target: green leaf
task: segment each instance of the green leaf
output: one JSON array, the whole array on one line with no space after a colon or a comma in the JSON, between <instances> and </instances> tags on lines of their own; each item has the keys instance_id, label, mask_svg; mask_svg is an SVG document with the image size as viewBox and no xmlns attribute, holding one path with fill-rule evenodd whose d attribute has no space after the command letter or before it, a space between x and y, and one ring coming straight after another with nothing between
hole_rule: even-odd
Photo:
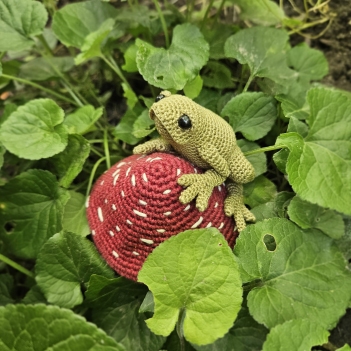
<instances>
[{"instance_id":1,"label":"green leaf","mask_svg":"<svg viewBox=\"0 0 351 351\"><path fill-rule=\"evenodd\" d=\"M231 74L231 70L225 65L219 62L215 61L209 61L205 67L204 72L202 76L203 77L204 85L211 88L221 89L230 88L234 87L234 84L232 80Z\"/></svg>"},{"instance_id":2,"label":"green leaf","mask_svg":"<svg viewBox=\"0 0 351 351\"><path fill-rule=\"evenodd\" d=\"M64 116L64 112L53 100L47 99L38 99L27 102L25 105L19 107L16 111L11 114L5 122L1 125L0 132L0 140L9 151L19 157L32 160L37 160L43 158L47 158L63 151L67 144L68 135L66 129L62 124Z\"/></svg>"},{"instance_id":3,"label":"green leaf","mask_svg":"<svg viewBox=\"0 0 351 351\"><path fill-rule=\"evenodd\" d=\"M263 351L279 350L290 351L299 351L310 350L314 346L322 345L328 342L329 332L323 328L318 323L305 319L297 319L288 321L271 329L263 346Z\"/></svg>"},{"instance_id":4,"label":"green leaf","mask_svg":"<svg viewBox=\"0 0 351 351\"><path fill-rule=\"evenodd\" d=\"M221 95L219 91L217 90L213 90L205 88L204 87L201 91L200 95L196 98L193 100L202 106L216 113L218 113L218 107L217 109L218 101Z\"/></svg>"},{"instance_id":5,"label":"green leaf","mask_svg":"<svg viewBox=\"0 0 351 351\"><path fill-rule=\"evenodd\" d=\"M249 313L247 307L243 307L239 313L238 317L234 325L224 337L215 341L212 345L201 346L193 345L197 351L246 351L261 350L264 341L268 332L266 328L255 321Z\"/></svg>"},{"instance_id":6,"label":"green leaf","mask_svg":"<svg viewBox=\"0 0 351 351\"><path fill-rule=\"evenodd\" d=\"M6 151L5 147L0 143L0 171L2 167L4 162L4 155Z\"/></svg>"},{"instance_id":7,"label":"green leaf","mask_svg":"<svg viewBox=\"0 0 351 351\"><path fill-rule=\"evenodd\" d=\"M116 301L110 306L106 308L99 308L93 311L93 321L110 336L112 337L126 348L126 350L141 351L147 350L150 351L158 351L165 341L164 337L153 334L147 326L145 322L146 317L142 314L139 314L139 308L142 300L138 299L133 296L126 296L122 300Z\"/></svg>"},{"instance_id":8,"label":"green leaf","mask_svg":"<svg viewBox=\"0 0 351 351\"><path fill-rule=\"evenodd\" d=\"M49 238L62 229L63 210L65 205L69 198L69 193L65 190L59 187L55 176L47 171L34 169L23 173L11 180L0 188L0 222L9 224L12 228L2 239L5 243L7 250L19 257L28 258L36 258L38 253L43 245Z\"/></svg>"},{"instance_id":9,"label":"green leaf","mask_svg":"<svg viewBox=\"0 0 351 351\"><path fill-rule=\"evenodd\" d=\"M64 72L68 72L74 65L74 59L71 57L38 57L20 66L19 77L29 80L36 81L43 81L52 78L56 77L60 77Z\"/></svg>"},{"instance_id":10,"label":"green leaf","mask_svg":"<svg viewBox=\"0 0 351 351\"><path fill-rule=\"evenodd\" d=\"M67 231L72 232L81 236L86 236L90 234L90 230L89 225L87 221L86 214L85 201L85 196L79 193L70 190L70 198L66 205L64 209L64 213L62 225L63 225L63 229Z\"/></svg>"},{"instance_id":11,"label":"green leaf","mask_svg":"<svg viewBox=\"0 0 351 351\"><path fill-rule=\"evenodd\" d=\"M8 103L10 104L6 104L4 107L2 115L0 118L0 126L4 123L13 112L16 111L17 107L18 106L13 103Z\"/></svg>"},{"instance_id":12,"label":"green leaf","mask_svg":"<svg viewBox=\"0 0 351 351\"><path fill-rule=\"evenodd\" d=\"M4 305L14 303L14 301L12 297L11 296L11 291L12 291L14 287L13 276L9 274L5 273L6 274L0 274L0 305Z\"/></svg>"},{"instance_id":13,"label":"green leaf","mask_svg":"<svg viewBox=\"0 0 351 351\"><path fill-rule=\"evenodd\" d=\"M42 33L48 18L47 12L43 4L37 1L27 0L2 0L0 3L0 52L10 51L8 50L17 51L21 51L29 48L35 43L31 38Z\"/></svg>"},{"instance_id":14,"label":"green leaf","mask_svg":"<svg viewBox=\"0 0 351 351\"><path fill-rule=\"evenodd\" d=\"M154 125L154 121L149 117L149 113L147 109L145 109L137 118L133 124L133 130L132 134L137 138L142 138L152 133L155 129ZM150 130L150 127L154 127L152 128Z\"/></svg>"},{"instance_id":15,"label":"green leaf","mask_svg":"<svg viewBox=\"0 0 351 351\"><path fill-rule=\"evenodd\" d=\"M303 122L296 118L292 116L291 118L290 116L287 132L295 132L299 134L303 137L306 137L308 134L308 126Z\"/></svg>"},{"instance_id":16,"label":"green leaf","mask_svg":"<svg viewBox=\"0 0 351 351\"><path fill-rule=\"evenodd\" d=\"M265 219L276 217L285 218L287 217L287 209L289 204L291 200L294 196L294 193L285 191L279 193L270 201L255 207L250 211L256 216L256 222L261 221Z\"/></svg>"},{"instance_id":17,"label":"green leaf","mask_svg":"<svg viewBox=\"0 0 351 351\"><path fill-rule=\"evenodd\" d=\"M277 141L277 145L284 144L290 149L286 168L289 178L289 182L295 191L302 199L319 205L323 207L330 208L346 214L351 214L351 183L345 181L351 173L351 129L344 127L351 123L351 100L338 91L324 88L313 88L308 93L307 99L310 105L311 113L307 121L309 125L309 131L305 139L295 133L282 134Z\"/></svg>"},{"instance_id":18,"label":"green leaf","mask_svg":"<svg viewBox=\"0 0 351 351\"><path fill-rule=\"evenodd\" d=\"M70 350L81 351L124 351L124 348L109 337L100 329L80 316L67 309L61 309L56 306L47 306L42 304L32 305L19 305L8 305L5 307L0 307L0 349L3 351L38 351L45 350L66 351Z\"/></svg>"},{"instance_id":19,"label":"green leaf","mask_svg":"<svg viewBox=\"0 0 351 351\"><path fill-rule=\"evenodd\" d=\"M240 132L249 140L256 140L261 138L269 132L273 125L277 117L277 113L276 102L274 98L263 93L259 92L248 92L236 96L229 101L222 110L221 115L229 117L229 122L235 131L236 132Z\"/></svg>"},{"instance_id":20,"label":"green leaf","mask_svg":"<svg viewBox=\"0 0 351 351\"><path fill-rule=\"evenodd\" d=\"M270 79L277 83L285 85L288 81L297 76L297 73L288 68L286 60L286 53L287 43L289 38L288 33L283 30L266 27L251 27L253 28L244 29L228 38L225 45L225 53L227 57L236 59L242 64L248 64L251 73L251 77L265 77Z\"/></svg>"},{"instance_id":21,"label":"green leaf","mask_svg":"<svg viewBox=\"0 0 351 351\"><path fill-rule=\"evenodd\" d=\"M147 292L147 288L143 285L130 280L123 277L115 278L109 278L100 275L92 274L88 284L88 288L85 294L87 304L94 309L110 307L114 302L128 298L131 296L144 296Z\"/></svg>"},{"instance_id":22,"label":"green leaf","mask_svg":"<svg viewBox=\"0 0 351 351\"><path fill-rule=\"evenodd\" d=\"M270 201L274 198L277 192L275 184L268 179L262 175L260 175L251 182L244 185L244 203L248 205L252 208Z\"/></svg>"},{"instance_id":23,"label":"green leaf","mask_svg":"<svg viewBox=\"0 0 351 351\"><path fill-rule=\"evenodd\" d=\"M304 44L296 46L287 52L288 65L296 70L299 74L300 79L304 81L317 80L321 79L328 74L328 62L324 55L321 51L308 47L308 45L304 43Z\"/></svg>"},{"instance_id":24,"label":"green leaf","mask_svg":"<svg viewBox=\"0 0 351 351\"><path fill-rule=\"evenodd\" d=\"M71 308L83 302L83 295L81 289L81 284L86 285L89 281L91 274L100 274L109 277L113 277L114 273L101 258L94 245L90 241L83 237L73 233L66 232L57 234L50 238L39 253L35 269L36 271L36 281L42 291L49 302L64 307Z\"/></svg>"},{"instance_id":25,"label":"green leaf","mask_svg":"<svg viewBox=\"0 0 351 351\"><path fill-rule=\"evenodd\" d=\"M274 162L281 173L286 174L286 168L287 160L289 156L290 151L286 148L284 148L275 153L274 152L273 158Z\"/></svg>"},{"instance_id":26,"label":"green leaf","mask_svg":"<svg viewBox=\"0 0 351 351\"><path fill-rule=\"evenodd\" d=\"M290 118L294 117L299 120L304 120L308 117L309 113L309 109L305 101L306 91L305 89L298 88L297 90L295 89L287 94L279 94L274 97L281 102L281 107L285 117ZM296 88L296 84L293 84L294 88Z\"/></svg>"},{"instance_id":27,"label":"green leaf","mask_svg":"<svg viewBox=\"0 0 351 351\"><path fill-rule=\"evenodd\" d=\"M142 111L139 107L135 107L133 110L129 109L127 111L121 119L116 127L114 131L114 134L117 139L121 140L126 143L131 145L135 145L138 143L139 139L134 136L133 133L133 126L135 122L138 117L142 112Z\"/></svg>"},{"instance_id":28,"label":"green leaf","mask_svg":"<svg viewBox=\"0 0 351 351\"><path fill-rule=\"evenodd\" d=\"M351 217L346 217L345 219L344 217L345 229L345 233L343 237L338 240L335 241L340 251L341 251L345 258L349 263L348 266L350 270L351 268Z\"/></svg>"},{"instance_id":29,"label":"green leaf","mask_svg":"<svg viewBox=\"0 0 351 351\"><path fill-rule=\"evenodd\" d=\"M351 347L347 344L344 345L344 346L335 350L336 351L351 351Z\"/></svg>"},{"instance_id":30,"label":"green leaf","mask_svg":"<svg viewBox=\"0 0 351 351\"><path fill-rule=\"evenodd\" d=\"M200 70L207 62L209 55L209 44L204 40L203 36L197 27L187 22L186 24L178 25L174 28L172 43L169 49L160 48L156 48L149 44L139 39L135 40L138 47L137 60L137 65L140 73L147 82L157 87L164 89L170 89L181 90L188 82L192 80L198 75Z\"/></svg>"},{"instance_id":31,"label":"green leaf","mask_svg":"<svg viewBox=\"0 0 351 351\"><path fill-rule=\"evenodd\" d=\"M183 90L186 96L190 98L190 99L194 99L199 96L203 86L203 80L200 75L197 75L193 80L188 82L184 87Z\"/></svg>"},{"instance_id":32,"label":"green leaf","mask_svg":"<svg viewBox=\"0 0 351 351\"><path fill-rule=\"evenodd\" d=\"M112 30L115 24L115 20L111 18L107 18L101 25L98 30L91 33L86 36L83 43L81 47L81 52L75 59L75 64L78 65L89 59L94 57L98 57L102 55L101 46L103 42Z\"/></svg>"},{"instance_id":33,"label":"green leaf","mask_svg":"<svg viewBox=\"0 0 351 351\"><path fill-rule=\"evenodd\" d=\"M246 157L252 165L254 168L256 177L266 172L267 170L267 161L266 154L264 153L258 153L252 155L246 156ZM241 149L244 153L248 151L254 150L259 148L260 146L257 144L253 142L248 141L244 139L239 139L238 141L237 139L237 144Z\"/></svg>"},{"instance_id":34,"label":"green leaf","mask_svg":"<svg viewBox=\"0 0 351 351\"><path fill-rule=\"evenodd\" d=\"M154 313L154 301L153 296L151 291L148 291L139 309L139 313L149 312Z\"/></svg>"},{"instance_id":35,"label":"green leaf","mask_svg":"<svg viewBox=\"0 0 351 351\"><path fill-rule=\"evenodd\" d=\"M68 140L68 144L65 150L57 155L56 155L49 160L54 164L54 166L57 174L60 178L59 185L65 188L69 187L73 181L82 170L85 162L89 155L90 151L90 144L85 138L80 135L76 134L70 134Z\"/></svg>"},{"instance_id":36,"label":"green leaf","mask_svg":"<svg viewBox=\"0 0 351 351\"><path fill-rule=\"evenodd\" d=\"M303 231L286 219L272 218L247 227L237 239L234 252L238 259L242 279L244 283L255 282L257 286L248 293L248 305L251 315L259 322L270 328L292 319L309 319L311 323L317 323L323 327L330 328L334 326L340 317L344 314L350 300L351 292L351 274L346 268L346 263L340 252L335 245L332 239L316 231Z\"/></svg>"},{"instance_id":37,"label":"green leaf","mask_svg":"<svg viewBox=\"0 0 351 351\"><path fill-rule=\"evenodd\" d=\"M77 109L75 112L74 112L66 116L63 123L67 127L69 134L80 134L82 135L94 129L94 125L97 120L102 116L103 112L103 108L101 107L96 109L91 105L87 105Z\"/></svg>"},{"instance_id":38,"label":"green leaf","mask_svg":"<svg viewBox=\"0 0 351 351\"><path fill-rule=\"evenodd\" d=\"M41 291L37 284L34 284L27 293L26 295L21 302L21 303L26 304L35 304L42 303L46 304L48 302L47 301L45 297Z\"/></svg>"},{"instance_id":39,"label":"green leaf","mask_svg":"<svg viewBox=\"0 0 351 351\"><path fill-rule=\"evenodd\" d=\"M183 329L185 338L190 342L201 345L211 343L226 333L232 325L240 309L242 298L242 289L235 259L226 241L220 232L214 228L188 230L170 238L157 247L148 257L138 275L138 281L146 284L154 295L155 312L152 318L146 321L148 326L154 333L166 336L171 333L178 319L184 313Z\"/></svg>"},{"instance_id":40,"label":"green leaf","mask_svg":"<svg viewBox=\"0 0 351 351\"><path fill-rule=\"evenodd\" d=\"M124 92L123 96L127 99L127 104L129 108L129 109L133 109L136 104L138 101L138 99L133 90L125 83L121 83Z\"/></svg>"},{"instance_id":41,"label":"green leaf","mask_svg":"<svg viewBox=\"0 0 351 351\"><path fill-rule=\"evenodd\" d=\"M249 1L243 0L230 0L232 2L240 7L240 18L245 21L247 20L259 25L268 26L280 24L285 17L284 12L277 3L269 0L253 0Z\"/></svg>"},{"instance_id":42,"label":"green leaf","mask_svg":"<svg viewBox=\"0 0 351 351\"><path fill-rule=\"evenodd\" d=\"M313 228L321 230L325 234L332 238L337 239L341 238L344 234L345 230L343 219L341 215L332 210L328 210L317 205L308 202L301 199L296 195L291 201L288 208L288 214L291 220L297 224L304 229Z\"/></svg>"},{"instance_id":43,"label":"green leaf","mask_svg":"<svg viewBox=\"0 0 351 351\"><path fill-rule=\"evenodd\" d=\"M67 46L73 46L81 49L84 44L86 37L90 34L98 31L103 23L110 18L114 18L118 15L118 10L109 4L99 1L91 0L67 5L54 13L52 28L55 34L62 43Z\"/></svg>"},{"instance_id":44,"label":"green leaf","mask_svg":"<svg viewBox=\"0 0 351 351\"><path fill-rule=\"evenodd\" d=\"M125 64L120 67L125 71L131 73L138 72L138 68L136 63L136 59L138 48L134 42L133 44L128 47L124 54L124 56Z\"/></svg>"}]
</instances>

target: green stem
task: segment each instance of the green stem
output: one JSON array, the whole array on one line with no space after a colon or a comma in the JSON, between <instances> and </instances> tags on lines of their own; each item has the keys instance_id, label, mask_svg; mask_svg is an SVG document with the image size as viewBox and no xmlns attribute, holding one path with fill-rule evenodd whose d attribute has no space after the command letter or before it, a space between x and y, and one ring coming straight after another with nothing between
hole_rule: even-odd
<instances>
[{"instance_id":1,"label":"green stem","mask_svg":"<svg viewBox=\"0 0 351 351\"><path fill-rule=\"evenodd\" d=\"M108 170L111 166L110 154L109 150L108 139L108 133L106 128L104 131L104 140L103 142L104 146L104 150L106 158L106 164Z\"/></svg>"},{"instance_id":2,"label":"green stem","mask_svg":"<svg viewBox=\"0 0 351 351\"><path fill-rule=\"evenodd\" d=\"M0 255L0 260L12 267L26 275L31 278L34 278L34 274L30 271L20 265L7 257L1 254Z\"/></svg>"},{"instance_id":3,"label":"green stem","mask_svg":"<svg viewBox=\"0 0 351 351\"><path fill-rule=\"evenodd\" d=\"M254 76L252 75L250 75L247 82L246 83L244 87L243 92L246 92L248 89L251 83L254 78Z\"/></svg>"},{"instance_id":4,"label":"green stem","mask_svg":"<svg viewBox=\"0 0 351 351\"><path fill-rule=\"evenodd\" d=\"M158 0L153 0L153 2L159 15L163 31L165 36L166 48L168 48L170 44L169 41L169 37L166 23L165 19L163 15L163 13L159 5Z\"/></svg>"},{"instance_id":5,"label":"green stem","mask_svg":"<svg viewBox=\"0 0 351 351\"><path fill-rule=\"evenodd\" d=\"M213 26L218 20L223 9L224 5L226 1L227 0L222 0L218 9L212 25Z\"/></svg>"},{"instance_id":6,"label":"green stem","mask_svg":"<svg viewBox=\"0 0 351 351\"><path fill-rule=\"evenodd\" d=\"M214 1L215 0L210 0L210 2L208 6L204 15L203 20L201 24L201 28L202 30L205 25L207 21L208 16L213 5Z\"/></svg>"},{"instance_id":7,"label":"green stem","mask_svg":"<svg viewBox=\"0 0 351 351\"><path fill-rule=\"evenodd\" d=\"M271 146L265 147L257 149L256 149L242 153L245 155L243 156L248 156L252 155L269 151L277 150L285 148L287 148L287 146L285 145L275 145Z\"/></svg>"},{"instance_id":8,"label":"green stem","mask_svg":"<svg viewBox=\"0 0 351 351\"><path fill-rule=\"evenodd\" d=\"M178 319L176 326L176 330L179 338L180 344L180 351L185 351L185 346L183 330L183 325L185 314L184 309L181 309L179 314Z\"/></svg>"},{"instance_id":9,"label":"green stem","mask_svg":"<svg viewBox=\"0 0 351 351\"><path fill-rule=\"evenodd\" d=\"M71 104L79 106L76 102L68 98L63 95L52 90L44 87L40 85L35 83L28 80L13 76L5 74L2 74L2 77L8 79L20 82L21 83L32 86L36 88L46 92L64 101L71 103Z\"/></svg>"},{"instance_id":10,"label":"green stem","mask_svg":"<svg viewBox=\"0 0 351 351\"><path fill-rule=\"evenodd\" d=\"M117 75L128 87L131 91L132 90L128 82L122 72L117 63L110 57L110 61L105 55L101 54L101 57L104 61Z\"/></svg>"},{"instance_id":11,"label":"green stem","mask_svg":"<svg viewBox=\"0 0 351 351\"><path fill-rule=\"evenodd\" d=\"M39 40L43 46L49 56L52 57L53 55L53 53L46 40L42 34L41 33L38 37Z\"/></svg>"},{"instance_id":12,"label":"green stem","mask_svg":"<svg viewBox=\"0 0 351 351\"><path fill-rule=\"evenodd\" d=\"M99 159L94 165L91 172L87 189L86 196L87 197L89 196L96 171L99 165L104 161L105 161L106 157L103 157Z\"/></svg>"}]
</instances>

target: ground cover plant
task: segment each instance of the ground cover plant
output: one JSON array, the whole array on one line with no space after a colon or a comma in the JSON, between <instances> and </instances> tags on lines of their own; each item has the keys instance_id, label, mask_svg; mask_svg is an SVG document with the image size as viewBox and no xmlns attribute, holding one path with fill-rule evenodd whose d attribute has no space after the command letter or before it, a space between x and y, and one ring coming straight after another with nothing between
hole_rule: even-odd
<instances>
[{"instance_id":1,"label":"ground cover plant","mask_svg":"<svg viewBox=\"0 0 351 351\"><path fill-rule=\"evenodd\" d=\"M334 344L327 338L350 306L351 280L349 261L351 257L351 93L318 82L328 74L328 64L322 52L311 48L303 39L308 28L315 27L321 36L334 18L325 1L304 1L299 10L293 2L257 0L162 2L68 1L0 0L0 165L1 169L0 188L0 350L131 350L135 351L182 350L213 351L248 350L351 350L347 344ZM85 203L95 180L115 163L130 155L134 146L157 135L147 109L162 89L182 93L225 118L237 133L238 143L255 168L256 179L245 186L245 201L258 220L241 232L233 251L215 228L185 231L161 244L150 256L139 276L140 284L116 275L101 258L92 242L85 214Z\"/></svg>"}]
</instances>

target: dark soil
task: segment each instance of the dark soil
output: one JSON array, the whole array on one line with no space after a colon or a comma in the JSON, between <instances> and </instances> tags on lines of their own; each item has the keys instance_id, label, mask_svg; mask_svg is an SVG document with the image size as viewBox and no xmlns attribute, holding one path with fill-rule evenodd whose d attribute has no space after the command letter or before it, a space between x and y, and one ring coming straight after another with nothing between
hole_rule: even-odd
<instances>
[{"instance_id":1,"label":"dark soil","mask_svg":"<svg viewBox=\"0 0 351 351\"><path fill-rule=\"evenodd\" d=\"M334 17L334 19L329 29L319 38L311 41L312 46L324 52L325 55L329 63L329 75L322 81L329 86L334 86L351 92L351 0L331 0L329 3L329 10ZM311 34L317 34L320 28L316 28Z\"/></svg>"}]
</instances>

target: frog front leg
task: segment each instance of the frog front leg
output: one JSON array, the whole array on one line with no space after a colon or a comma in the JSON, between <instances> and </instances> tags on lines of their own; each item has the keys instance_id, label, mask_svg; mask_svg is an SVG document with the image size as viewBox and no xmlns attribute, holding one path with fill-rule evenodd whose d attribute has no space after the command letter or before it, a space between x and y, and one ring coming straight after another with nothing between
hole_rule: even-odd
<instances>
[{"instance_id":1,"label":"frog front leg","mask_svg":"<svg viewBox=\"0 0 351 351\"><path fill-rule=\"evenodd\" d=\"M172 150L172 146L165 140L162 138L157 138L152 140L151 140L137 146L133 149L133 153L136 154L147 154L151 153L155 151L160 151L164 152Z\"/></svg>"},{"instance_id":2,"label":"frog front leg","mask_svg":"<svg viewBox=\"0 0 351 351\"><path fill-rule=\"evenodd\" d=\"M199 155L203 161L204 161L213 168L208 170L203 174L188 174L181 176L178 180L178 184L188 188L183 190L179 199L182 204L188 203L196 197L196 206L199 211L204 211L208 206L208 202L213 190L216 186L220 185L225 181L229 174L229 168L227 162L211 144L206 144L198 149Z\"/></svg>"}]
</instances>

